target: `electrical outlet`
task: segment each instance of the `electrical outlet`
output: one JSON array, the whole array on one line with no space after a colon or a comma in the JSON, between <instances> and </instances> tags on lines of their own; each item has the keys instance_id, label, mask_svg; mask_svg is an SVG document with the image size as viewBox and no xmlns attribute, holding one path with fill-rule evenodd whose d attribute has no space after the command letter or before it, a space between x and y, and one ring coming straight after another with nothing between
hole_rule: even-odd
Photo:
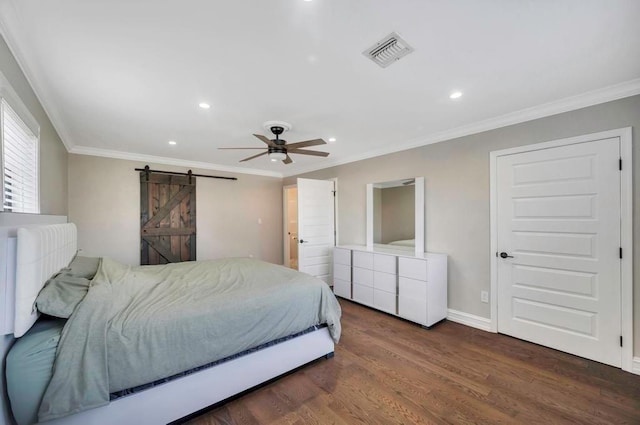
<instances>
[{"instance_id":1,"label":"electrical outlet","mask_svg":"<svg viewBox=\"0 0 640 425\"><path fill-rule=\"evenodd\" d=\"M489 301L489 295L488 291L481 291L481 301L484 303L488 303Z\"/></svg>"}]
</instances>

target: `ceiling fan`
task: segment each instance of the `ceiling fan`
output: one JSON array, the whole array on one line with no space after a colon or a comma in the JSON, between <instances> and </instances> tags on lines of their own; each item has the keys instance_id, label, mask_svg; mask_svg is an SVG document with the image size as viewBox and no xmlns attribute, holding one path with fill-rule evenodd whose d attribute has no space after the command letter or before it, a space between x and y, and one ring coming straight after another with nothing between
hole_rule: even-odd
<instances>
[{"instance_id":1,"label":"ceiling fan","mask_svg":"<svg viewBox=\"0 0 640 425\"><path fill-rule=\"evenodd\" d=\"M302 148L326 144L323 139L314 139L288 144L285 139L280 139L280 135L291 128L290 124L277 122L273 125L267 125L270 123L265 123L265 127L268 127L271 132L275 135L275 139L270 139L265 136L257 134L252 134L267 145L266 151L241 160L238 162L245 162L267 154L273 163L280 160L285 164L291 164L293 161L288 154L298 154L327 157L330 153L321 151L307 150L300 149ZM239 147L237 148L217 148L220 149L266 149L257 147Z\"/></svg>"}]
</instances>

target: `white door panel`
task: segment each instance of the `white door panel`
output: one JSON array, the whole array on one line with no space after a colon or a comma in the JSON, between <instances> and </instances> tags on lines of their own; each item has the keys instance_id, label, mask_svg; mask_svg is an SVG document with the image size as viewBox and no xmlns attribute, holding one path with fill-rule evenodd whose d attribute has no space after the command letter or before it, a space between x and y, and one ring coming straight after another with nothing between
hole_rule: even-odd
<instances>
[{"instance_id":1,"label":"white door panel","mask_svg":"<svg viewBox=\"0 0 640 425\"><path fill-rule=\"evenodd\" d=\"M621 365L621 350L619 346L621 288L619 251L620 243L620 175L617 165L620 154L619 139L613 138L497 157L497 201L498 249L515 258L498 258L498 331L503 333L616 366Z\"/></svg>"},{"instance_id":2,"label":"white door panel","mask_svg":"<svg viewBox=\"0 0 640 425\"><path fill-rule=\"evenodd\" d=\"M332 252L335 236L333 181L302 179L297 179L298 201L298 233L299 249L298 270L315 276L329 283L332 272Z\"/></svg>"}]
</instances>

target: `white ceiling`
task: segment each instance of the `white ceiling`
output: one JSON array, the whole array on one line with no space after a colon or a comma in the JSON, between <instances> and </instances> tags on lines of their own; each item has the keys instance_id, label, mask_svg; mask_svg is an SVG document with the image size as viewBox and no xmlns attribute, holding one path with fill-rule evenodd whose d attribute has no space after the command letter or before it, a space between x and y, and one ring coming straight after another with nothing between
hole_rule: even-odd
<instances>
[{"instance_id":1,"label":"white ceiling","mask_svg":"<svg viewBox=\"0 0 640 425\"><path fill-rule=\"evenodd\" d=\"M74 152L137 158L162 157L168 163L198 164L214 168L278 175L287 175L440 140L453 136L640 92L640 0L477 1L363 0L240 0L235 1L183 0L92 1L80 0L0 0L0 24L4 35L68 148ZM294 125L285 138L290 142L319 137L337 137L337 143L313 149L330 151L329 158L294 156L295 164L270 163L265 157L241 164L237 161L260 151L219 151L216 147L263 146L251 133L264 133L262 122L281 119ZM384 70L360 53L393 30L399 33L416 51ZM462 98L452 102L448 95L455 89L465 92ZM199 101L213 105L208 111L198 108ZM168 140L177 140L177 146L168 146Z\"/></svg>"}]
</instances>

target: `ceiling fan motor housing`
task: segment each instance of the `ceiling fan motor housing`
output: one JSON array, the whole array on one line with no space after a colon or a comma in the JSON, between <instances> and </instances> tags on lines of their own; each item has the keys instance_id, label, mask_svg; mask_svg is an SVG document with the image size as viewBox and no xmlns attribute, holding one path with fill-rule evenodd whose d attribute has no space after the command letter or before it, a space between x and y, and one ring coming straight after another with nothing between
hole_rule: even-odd
<instances>
[{"instance_id":1,"label":"ceiling fan motor housing","mask_svg":"<svg viewBox=\"0 0 640 425\"><path fill-rule=\"evenodd\" d=\"M268 152L269 154L274 153L282 153L287 154L287 150L284 146L284 144L281 146L269 146L268 148Z\"/></svg>"}]
</instances>

